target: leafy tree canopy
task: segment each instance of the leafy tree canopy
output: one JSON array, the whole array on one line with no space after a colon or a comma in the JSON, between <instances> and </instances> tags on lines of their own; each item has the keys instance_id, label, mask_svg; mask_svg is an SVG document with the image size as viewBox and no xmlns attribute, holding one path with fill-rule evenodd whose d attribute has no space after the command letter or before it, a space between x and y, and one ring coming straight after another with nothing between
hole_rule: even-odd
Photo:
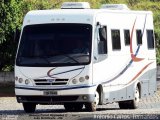
<instances>
[{"instance_id":1,"label":"leafy tree canopy","mask_svg":"<svg viewBox=\"0 0 160 120\"><path fill-rule=\"evenodd\" d=\"M13 70L14 60L17 46L17 42L14 41L15 33L17 30L20 31L23 19L26 13L31 10L35 10L50 9L60 8L61 4L64 2L72 1L73 2L88 2L91 4L91 8L99 8L101 4L114 3L116 3L127 4L130 9L135 10L149 10L153 12L154 18L155 33L157 49L157 63L160 64L160 48L159 50L160 44L160 0L87 0L39 0L0 0L0 49L0 71L9 71Z\"/></svg>"}]
</instances>

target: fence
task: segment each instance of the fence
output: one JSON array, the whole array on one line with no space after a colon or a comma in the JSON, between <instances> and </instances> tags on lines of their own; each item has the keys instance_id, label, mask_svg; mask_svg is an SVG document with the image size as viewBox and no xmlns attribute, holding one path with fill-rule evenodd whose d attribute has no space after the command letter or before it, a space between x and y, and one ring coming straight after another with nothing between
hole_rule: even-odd
<instances>
[{"instance_id":1,"label":"fence","mask_svg":"<svg viewBox=\"0 0 160 120\"><path fill-rule=\"evenodd\" d=\"M0 84L2 84L3 82L3 84L11 82L14 82L14 72L0 72Z\"/></svg>"}]
</instances>

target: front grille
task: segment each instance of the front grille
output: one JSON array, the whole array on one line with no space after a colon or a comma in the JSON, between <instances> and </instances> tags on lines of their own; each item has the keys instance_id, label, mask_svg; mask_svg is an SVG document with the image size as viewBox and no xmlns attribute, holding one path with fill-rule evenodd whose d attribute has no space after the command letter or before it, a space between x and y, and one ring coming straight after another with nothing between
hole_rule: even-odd
<instances>
[{"instance_id":1,"label":"front grille","mask_svg":"<svg viewBox=\"0 0 160 120\"><path fill-rule=\"evenodd\" d=\"M68 79L36 79L34 80L35 84L36 85L66 85L68 81Z\"/></svg>"}]
</instances>

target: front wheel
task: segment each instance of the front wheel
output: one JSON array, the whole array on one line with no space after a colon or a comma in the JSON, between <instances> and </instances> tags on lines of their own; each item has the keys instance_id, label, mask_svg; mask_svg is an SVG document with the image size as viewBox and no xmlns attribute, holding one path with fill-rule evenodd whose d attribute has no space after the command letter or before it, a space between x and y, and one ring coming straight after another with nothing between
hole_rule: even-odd
<instances>
[{"instance_id":1,"label":"front wheel","mask_svg":"<svg viewBox=\"0 0 160 120\"><path fill-rule=\"evenodd\" d=\"M87 103L85 105L86 110L89 111L93 112L96 111L97 107L98 103L99 105L99 98L100 100L98 91L96 91L95 97L93 102Z\"/></svg>"},{"instance_id":2,"label":"front wheel","mask_svg":"<svg viewBox=\"0 0 160 120\"><path fill-rule=\"evenodd\" d=\"M23 103L23 107L25 112L27 113L31 113L35 112L36 106L36 104L34 103Z\"/></svg>"},{"instance_id":3,"label":"front wheel","mask_svg":"<svg viewBox=\"0 0 160 120\"><path fill-rule=\"evenodd\" d=\"M64 107L66 111L81 111L83 107L83 103L64 103Z\"/></svg>"},{"instance_id":4,"label":"front wheel","mask_svg":"<svg viewBox=\"0 0 160 120\"><path fill-rule=\"evenodd\" d=\"M140 94L138 86L137 85L134 95L135 96L134 100L131 101L130 105L130 109L134 109L138 108L138 104L140 99Z\"/></svg>"}]
</instances>

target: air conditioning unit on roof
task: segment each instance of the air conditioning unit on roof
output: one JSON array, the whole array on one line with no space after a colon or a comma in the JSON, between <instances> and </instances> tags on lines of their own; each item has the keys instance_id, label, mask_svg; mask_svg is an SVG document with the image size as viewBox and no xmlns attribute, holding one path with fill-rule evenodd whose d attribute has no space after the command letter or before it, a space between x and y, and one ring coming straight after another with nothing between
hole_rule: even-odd
<instances>
[{"instance_id":1,"label":"air conditioning unit on roof","mask_svg":"<svg viewBox=\"0 0 160 120\"><path fill-rule=\"evenodd\" d=\"M126 6L128 5L122 4L103 4L101 7L101 9L115 10L131 10Z\"/></svg>"},{"instance_id":2,"label":"air conditioning unit on roof","mask_svg":"<svg viewBox=\"0 0 160 120\"><path fill-rule=\"evenodd\" d=\"M87 2L64 2L61 7L61 9L90 9L90 4Z\"/></svg>"}]
</instances>

